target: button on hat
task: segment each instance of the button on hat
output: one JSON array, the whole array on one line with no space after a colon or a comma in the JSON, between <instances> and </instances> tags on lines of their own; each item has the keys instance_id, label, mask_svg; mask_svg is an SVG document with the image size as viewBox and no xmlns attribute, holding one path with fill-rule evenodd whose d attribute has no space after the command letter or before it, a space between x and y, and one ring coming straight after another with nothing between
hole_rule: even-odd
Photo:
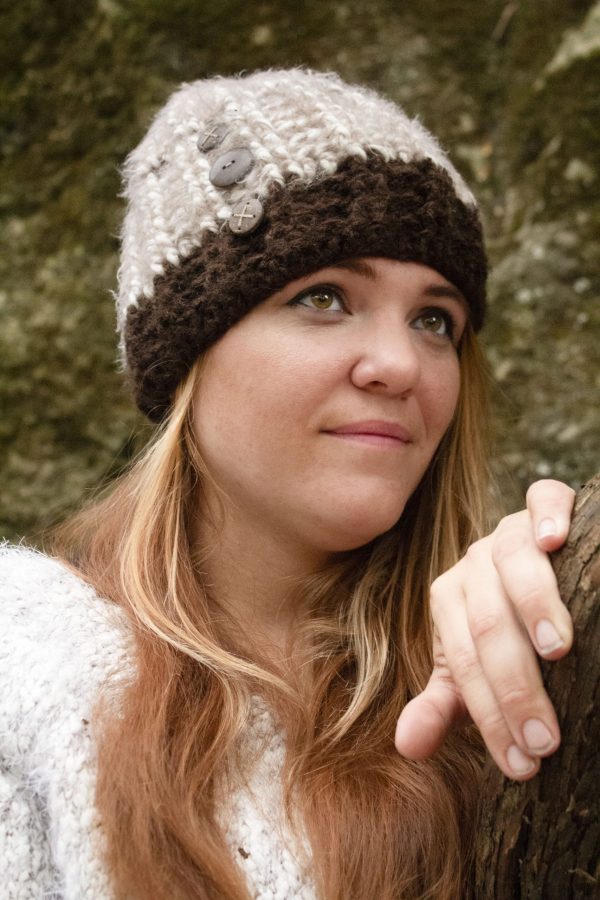
<instances>
[{"instance_id":1,"label":"button on hat","mask_svg":"<svg viewBox=\"0 0 600 900\"><path fill-rule=\"evenodd\" d=\"M215 148L221 144L229 129L227 124L218 122L216 123L209 123L201 134L199 135L197 143L198 149L203 152L207 152Z\"/></svg>"},{"instance_id":2,"label":"button on hat","mask_svg":"<svg viewBox=\"0 0 600 900\"><path fill-rule=\"evenodd\" d=\"M212 184L218 187L227 187L240 181L250 170L254 164L254 160L250 151L246 148L236 148L225 152L217 157L210 169L209 178Z\"/></svg>"},{"instance_id":3,"label":"button on hat","mask_svg":"<svg viewBox=\"0 0 600 900\"><path fill-rule=\"evenodd\" d=\"M240 235L250 233L255 230L262 220L264 215L264 210L260 201L255 198L244 198L235 205L229 218L228 222L230 230L235 234Z\"/></svg>"}]
</instances>

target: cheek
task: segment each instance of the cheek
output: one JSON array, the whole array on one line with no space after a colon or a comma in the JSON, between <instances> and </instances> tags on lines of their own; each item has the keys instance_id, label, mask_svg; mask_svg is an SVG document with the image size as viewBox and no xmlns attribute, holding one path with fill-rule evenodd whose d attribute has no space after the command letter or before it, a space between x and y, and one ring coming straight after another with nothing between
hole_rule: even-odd
<instances>
[{"instance_id":1,"label":"cheek","mask_svg":"<svg viewBox=\"0 0 600 900\"><path fill-rule=\"evenodd\" d=\"M460 373L458 359L452 361L440 371L433 373L427 386L426 413L429 420L430 430L440 440L452 421L458 402L460 390Z\"/></svg>"},{"instance_id":2,"label":"cheek","mask_svg":"<svg viewBox=\"0 0 600 900\"><path fill-rule=\"evenodd\" d=\"M240 454L242 445L248 441L251 422L258 433L262 427L261 392L247 365L243 365L243 374L239 363L234 359L227 359L224 354L219 354L207 369L196 402L194 419L196 436L200 446L214 461L218 462L231 451Z\"/></svg>"},{"instance_id":3,"label":"cheek","mask_svg":"<svg viewBox=\"0 0 600 900\"><path fill-rule=\"evenodd\" d=\"M314 384L307 374L310 370L296 347L288 347L280 341L274 350L270 350L264 335L243 342L233 331L210 351L196 403L195 430L200 447L217 465L234 456L248 470L264 467L279 468L284 460L282 449L288 459L307 425L316 401Z\"/></svg>"}]
</instances>

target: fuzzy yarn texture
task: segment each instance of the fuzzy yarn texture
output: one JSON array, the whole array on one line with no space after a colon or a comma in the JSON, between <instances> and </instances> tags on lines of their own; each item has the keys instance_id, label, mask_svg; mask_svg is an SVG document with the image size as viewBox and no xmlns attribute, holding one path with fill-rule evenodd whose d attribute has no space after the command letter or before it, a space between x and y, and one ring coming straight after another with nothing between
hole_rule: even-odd
<instances>
[{"instance_id":1,"label":"fuzzy yarn texture","mask_svg":"<svg viewBox=\"0 0 600 900\"><path fill-rule=\"evenodd\" d=\"M117 311L122 366L127 372L139 407L157 422L168 412L174 390L197 357L254 306L295 278L353 256L383 256L404 261L417 261L436 269L464 293L476 330L483 322L487 266L480 221L474 197L434 137L415 119L410 119L398 106L366 88L345 84L336 74L296 69L264 71L233 78L216 78L184 84L157 115L144 139L128 158L124 167L124 192L128 205L123 227ZM234 182L220 187L211 180L211 168L229 152L248 151L253 165ZM250 234L234 234L229 225L236 203L259 200L265 214ZM205 136L218 134L216 147Z\"/></svg>"},{"instance_id":2,"label":"fuzzy yarn texture","mask_svg":"<svg viewBox=\"0 0 600 900\"><path fill-rule=\"evenodd\" d=\"M0 549L0 895L3 900L112 900L113 896L102 862L102 830L95 805L96 757L91 722L93 708L101 688L108 683L118 697L119 684L130 675L132 640L121 609L97 596L95 591L57 561L32 550L1 544ZM315 895L310 876L307 847L294 840L283 820L280 773L285 750L284 738L265 703L255 698L246 740L250 757L258 755L249 780L232 795L219 815L234 859L245 875L253 898L294 898L312 900Z\"/></svg>"}]
</instances>

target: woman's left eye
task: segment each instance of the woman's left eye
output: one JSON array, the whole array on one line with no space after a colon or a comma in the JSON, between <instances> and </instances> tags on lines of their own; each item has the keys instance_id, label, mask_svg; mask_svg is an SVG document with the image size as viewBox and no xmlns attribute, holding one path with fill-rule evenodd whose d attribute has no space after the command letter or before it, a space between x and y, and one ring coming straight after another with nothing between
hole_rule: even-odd
<instances>
[{"instance_id":1,"label":"woman's left eye","mask_svg":"<svg viewBox=\"0 0 600 900\"><path fill-rule=\"evenodd\" d=\"M453 337L454 329L454 321L450 313L443 309L439 308L431 308L423 311L414 321L419 329L433 333L442 336Z\"/></svg>"},{"instance_id":2,"label":"woman's left eye","mask_svg":"<svg viewBox=\"0 0 600 900\"><path fill-rule=\"evenodd\" d=\"M304 291L290 301L288 305L293 306L300 305L310 309L316 310L338 312L345 311L345 306L339 291L329 286L315 286Z\"/></svg>"}]
</instances>

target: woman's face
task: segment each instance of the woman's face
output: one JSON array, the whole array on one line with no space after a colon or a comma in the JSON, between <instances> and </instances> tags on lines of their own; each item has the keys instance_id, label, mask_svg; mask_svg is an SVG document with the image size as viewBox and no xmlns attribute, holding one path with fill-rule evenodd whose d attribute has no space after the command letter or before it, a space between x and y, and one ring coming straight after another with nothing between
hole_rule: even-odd
<instances>
[{"instance_id":1,"label":"woman's face","mask_svg":"<svg viewBox=\"0 0 600 900\"><path fill-rule=\"evenodd\" d=\"M462 295L436 271L421 264L371 258L338 264L291 283L253 309L208 351L195 405L194 422L199 449L213 478L231 500L226 512L257 534L263 532L310 550L327 553L356 548L389 529L400 517L407 501L418 484L452 418L459 394L459 366L456 348L468 317Z\"/></svg>"}]
</instances>

